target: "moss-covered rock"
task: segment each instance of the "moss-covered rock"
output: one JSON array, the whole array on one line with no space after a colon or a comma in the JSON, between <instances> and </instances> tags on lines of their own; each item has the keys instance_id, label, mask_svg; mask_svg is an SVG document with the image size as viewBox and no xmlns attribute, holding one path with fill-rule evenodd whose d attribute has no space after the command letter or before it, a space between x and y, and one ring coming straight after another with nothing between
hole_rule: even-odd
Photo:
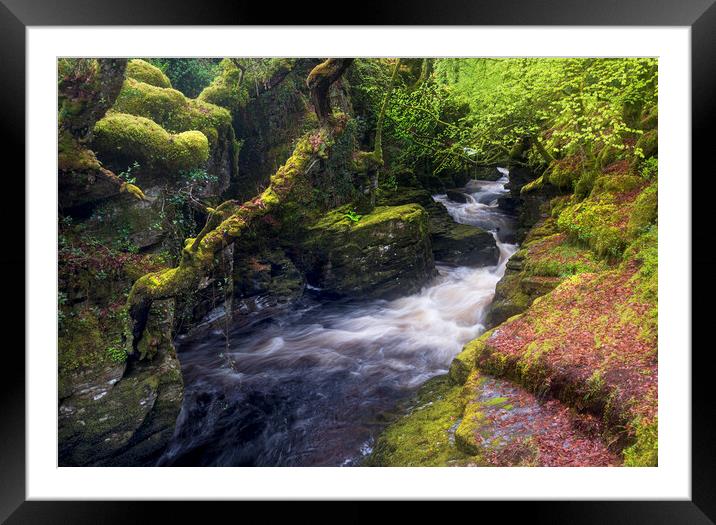
<instances>
[{"instance_id":1,"label":"moss-covered rock","mask_svg":"<svg viewBox=\"0 0 716 525\"><path fill-rule=\"evenodd\" d=\"M168 77L157 67L141 59L132 59L127 62L126 77L141 82L154 86L162 88L172 88L171 83Z\"/></svg>"},{"instance_id":2,"label":"moss-covered rock","mask_svg":"<svg viewBox=\"0 0 716 525\"><path fill-rule=\"evenodd\" d=\"M353 297L392 297L418 291L435 273L428 228L428 215L421 206L414 204L391 207L387 206L377 207L371 214L351 219L349 215L349 208L340 208L329 213L309 228L308 238L303 247L308 268L309 282L329 293Z\"/></svg>"},{"instance_id":3,"label":"moss-covered rock","mask_svg":"<svg viewBox=\"0 0 716 525\"><path fill-rule=\"evenodd\" d=\"M466 344L461 352L455 357L451 363L448 376L453 383L461 385L465 383L472 370L475 368L477 356L481 353L486 339L490 337L492 331L489 331Z\"/></svg>"},{"instance_id":4,"label":"moss-covered rock","mask_svg":"<svg viewBox=\"0 0 716 525\"><path fill-rule=\"evenodd\" d=\"M505 274L496 287L495 296L488 312L487 326L495 326L526 310L536 298L548 293L566 278L576 274L603 270L607 265L587 248L571 241L563 234L558 233L555 221L550 218L543 221L533 228L519 251L514 254L507 263Z\"/></svg>"},{"instance_id":5,"label":"moss-covered rock","mask_svg":"<svg viewBox=\"0 0 716 525\"><path fill-rule=\"evenodd\" d=\"M563 158L552 162L545 173L545 175L550 183L558 188L570 190L580 177L584 168L584 163L582 158L574 156Z\"/></svg>"},{"instance_id":6,"label":"moss-covered rock","mask_svg":"<svg viewBox=\"0 0 716 525\"><path fill-rule=\"evenodd\" d=\"M244 74L231 59L225 58L219 63L219 73L209 85L199 95L198 100L206 102L229 109L232 113L238 111L245 106L249 98L247 90L242 82Z\"/></svg>"},{"instance_id":7,"label":"moss-covered rock","mask_svg":"<svg viewBox=\"0 0 716 525\"><path fill-rule=\"evenodd\" d=\"M120 92L113 109L118 112L149 118L159 124L167 130L174 133L193 130L201 131L209 140L213 148L218 139L219 131L231 126L231 117L229 112L224 108L198 100L187 98L179 91L165 87L156 86L129 77L125 82Z\"/></svg>"},{"instance_id":8,"label":"moss-covered rock","mask_svg":"<svg viewBox=\"0 0 716 525\"><path fill-rule=\"evenodd\" d=\"M113 367L97 369L97 365L82 367L83 372L72 375L74 384L68 396L61 399L59 410L59 466L109 466L118 465L151 466L163 451L173 433L176 420L181 406L183 386L179 363L171 342L172 308L171 302L159 302L154 305L156 321L148 327L147 350L154 358L125 367L125 362L116 363Z\"/></svg>"},{"instance_id":9,"label":"moss-covered rock","mask_svg":"<svg viewBox=\"0 0 716 525\"><path fill-rule=\"evenodd\" d=\"M127 78L113 107L113 111L147 118L152 120L170 133L178 133L190 131L199 131L207 137L209 144L209 157L205 167L210 180L204 181L204 187L197 193L205 195L216 195L227 189L231 181L238 173L238 162L239 144L236 140L229 111L224 108L199 100L187 98L180 92L171 88L154 85L131 78Z\"/></svg>"},{"instance_id":10,"label":"moss-covered rock","mask_svg":"<svg viewBox=\"0 0 716 525\"><path fill-rule=\"evenodd\" d=\"M439 466L473 464L471 457L456 447L454 433L460 421L464 406L462 395L462 387L454 385L446 376L439 376L426 382L420 389L409 413L392 424L381 434L372 453L364 462L364 466Z\"/></svg>"},{"instance_id":11,"label":"moss-covered rock","mask_svg":"<svg viewBox=\"0 0 716 525\"><path fill-rule=\"evenodd\" d=\"M97 123L94 128L95 136L93 143L94 148L102 158L109 159L120 165L130 166L137 161L142 167L142 175L150 173L166 176L175 175L181 172L205 166L209 156L209 143L207 138L201 131L188 131L172 135L154 121L144 117L122 113L111 112Z\"/></svg>"}]
</instances>

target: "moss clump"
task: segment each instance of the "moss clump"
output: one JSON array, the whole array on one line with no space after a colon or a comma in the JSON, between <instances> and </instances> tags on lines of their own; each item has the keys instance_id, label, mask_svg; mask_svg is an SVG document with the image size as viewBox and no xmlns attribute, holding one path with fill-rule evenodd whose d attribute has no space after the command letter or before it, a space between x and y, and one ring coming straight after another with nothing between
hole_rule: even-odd
<instances>
[{"instance_id":1,"label":"moss clump","mask_svg":"<svg viewBox=\"0 0 716 525\"><path fill-rule=\"evenodd\" d=\"M624 466L642 467L658 465L658 420L656 417L653 422L645 423L640 421L635 425L636 441L633 445L624 450Z\"/></svg>"},{"instance_id":2,"label":"moss clump","mask_svg":"<svg viewBox=\"0 0 716 525\"><path fill-rule=\"evenodd\" d=\"M648 158L654 156L658 153L658 133L657 129L653 129L645 132L637 141L634 148L637 152L637 156L644 158Z\"/></svg>"},{"instance_id":3,"label":"moss clump","mask_svg":"<svg viewBox=\"0 0 716 525\"><path fill-rule=\"evenodd\" d=\"M128 62L126 70L126 77L132 79L161 88L172 88L171 83L168 77L157 67L141 59L133 59Z\"/></svg>"},{"instance_id":4,"label":"moss clump","mask_svg":"<svg viewBox=\"0 0 716 525\"><path fill-rule=\"evenodd\" d=\"M464 406L462 395L462 387L453 385L447 376L439 376L428 381L419 390L414 407L409 414L388 427L380 437L371 456L366 459L365 466L443 466L471 460L471 458L455 446L451 433L459 422Z\"/></svg>"},{"instance_id":5,"label":"moss clump","mask_svg":"<svg viewBox=\"0 0 716 525\"><path fill-rule=\"evenodd\" d=\"M94 128L95 138L92 146L105 158L114 158L127 163L137 161L144 167L153 170L175 173L203 166L209 155L209 144L206 136L199 131L188 131L177 134L171 134L152 120L143 117L121 113L111 112L97 123Z\"/></svg>"},{"instance_id":6,"label":"moss clump","mask_svg":"<svg viewBox=\"0 0 716 525\"><path fill-rule=\"evenodd\" d=\"M584 198L588 196L591 192L593 188L595 181L597 178L597 173L592 170L586 170L588 171L583 171L579 178L576 182L574 186L574 194L579 198Z\"/></svg>"},{"instance_id":7,"label":"moss clump","mask_svg":"<svg viewBox=\"0 0 716 525\"><path fill-rule=\"evenodd\" d=\"M658 195L658 188L655 182L643 190L636 199L633 206L629 220L628 231L630 236L634 237L643 232L651 225L655 223L657 219Z\"/></svg>"},{"instance_id":8,"label":"moss clump","mask_svg":"<svg viewBox=\"0 0 716 525\"><path fill-rule=\"evenodd\" d=\"M604 168L617 161L622 157L622 150L610 145L607 145L601 149L597 156L597 164L600 168Z\"/></svg>"},{"instance_id":9,"label":"moss clump","mask_svg":"<svg viewBox=\"0 0 716 525\"><path fill-rule=\"evenodd\" d=\"M550 183L559 188L571 190L576 182L580 177L583 170L583 163L581 157L571 156L553 162L548 168L544 175Z\"/></svg>"},{"instance_id":10,"label":"moss clump","mask_svg":"<svg viewBox=\"0 0 716 525\"><path fill-rule=\"evenodd\" d=\"M528 244L526 248L526 254L523 268L525 276L554 277L562 278L585 272L596 272L606 269L605 264L596 258L591 251L566 239L564 234L554 234Z\"/></svg>"},{"instance_id":11,"label":"moss clump","mask_svg":"<svg viewBox=\"0 0 716 525\"><path fill-rule=\"evenodd\" d=\"M58 168L62 171L82 171L99 170L101 166L100 162L96 158L93 152L85 147L81 146L77 140L66 130L61 130L59 134L58 143Z\"/></svg>"},{"instance_id":12,"label":"moss clump","mask_svg":"<svg viewBox=\"0 0 716 525\"><path fill-rule=\"evenodd\" d=\"M626 246L627 241L622 230L614 225L617 221L616 217L618 209L617 205L609 200L593 200L589 199L567 207L561 212L557 220L558 227L574 238L587 244L600 256L607 257L619 257Z\"/></svg>"},{"instance_id":13,"label":"moss clump","mask_svg":"<svg viewBox=\"0 0 716 525\"><path fill-rule=\"evenodd\" d=\"M475 367L477 355L480 354L487 338L491 337L492 331L488 331L465 345L462 351L455 357L451 363L448 376L454 384L462 385L466 382L470 373Z\"/></svg>"},{"instance_id":14,"label":"moss clump","mask_svg":"<svg viewBox=\"0 0 716 525\"><path fill-rule=\"evenodd\" d=\"M620 193L632 191L644 183L643 182L642 178L634 175L624 174L620 175L606 175L598 177L594 183L594 187L593 191L596 193Z\"/></svg>"},{"instance_id":15,"label":"moss clump","mask_svg":"<svg viewBox=\"0 0 716 525\"><path fill-rule=\"evenodd\" d=\"M520 194L524 195L535 192L539 190L543 187L544 183L544 177L543 175L525 185L520 189Z\"/></svg>"},{"instance_id":16,"label":"moss clump","mask_svg":"<svg viewBox=\"0 0 716 525\"><path fill-rule=\"evenodd\" d=\"M245 106L248 100L248 93L246 89L242 84L243 73L231 59L223 59L219 65L220 72L208 86L198 95L198 100L226 108L233 113L237 112Z\"/></svg>"},{"instance_id":17,"label":"moss clump","mask_svg":"<svg viewBox=\"0 0 716 525\"><path fill-rule=\"evenodd\" d=\"M630 245L625 252L623 266L627 266L634 261L639 265L639 269L630 280L635 287L635 295L638 300L650 306L644 315L639 316L639 320L642 327L642 338L655 340L658 330L658 229L656 225L652 225Z\"/></svg>"},{"instance_id":18,"label":"moss clump","mask_svg":"<svg viewBox=\"0 0 716 525\"><path fill-rule=\"evenodd\" d=\"M193 130L197 130L201 132L207 137L212 148L216 145L219 136L223 131L231 126L231 116L226 109L199 100L189 99L177 90L154 86L128 77L125 82L116 101L113 109L118 112L149 118L170 132L175 133Z\"/></svg>"}]
</instances>

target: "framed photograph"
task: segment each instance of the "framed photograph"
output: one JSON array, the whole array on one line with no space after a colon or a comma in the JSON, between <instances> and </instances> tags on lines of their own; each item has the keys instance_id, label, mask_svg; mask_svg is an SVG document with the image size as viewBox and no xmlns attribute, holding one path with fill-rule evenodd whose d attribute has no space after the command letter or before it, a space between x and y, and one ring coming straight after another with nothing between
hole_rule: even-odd
<instances>
[{"instance_id":1,"label":"framed photograph","mask_svg":"<svg viewBox=\"0 0 716 525\"><path fill-rule=\"evenodd\" d=\"M510 503L539 523L600 523L629 516L629 523L713 523L716 512L709 346L692 337L709 309L693 301L692 281L711 260L693 251L703 242L712 184L706 162L713 109L716 9L710 0L676 2L496 2L473 6L425 3L362 9L347 26L320 19L294 19L266 8L177 3L170 11L158 2L34 3L2 0L0 14L7 156L21 161L6 181L8 243L2 261L27 308L8 308L8 328L25 325L24 356L9 344L4 365L0 517L10 523L135 521L148 500L457 500ZM704 295L714 286L705 274L696 288ZM25 249L15 232L23 221Z\"/></svg>"}]
</instances>

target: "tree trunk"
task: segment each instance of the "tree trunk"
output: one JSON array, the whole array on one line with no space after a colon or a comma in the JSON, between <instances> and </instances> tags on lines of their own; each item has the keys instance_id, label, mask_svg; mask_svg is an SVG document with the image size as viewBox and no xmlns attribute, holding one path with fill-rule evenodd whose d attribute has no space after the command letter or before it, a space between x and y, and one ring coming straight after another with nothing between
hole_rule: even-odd
<instances>
[{"instance_id":1,"label":"tree trunk","mask_svg":"<svg viewBox=\"0 0 716 525\"><path fill-rule=\"evenodd\" d=\"M331 86L344 72L355 59L351 58L335 59L331 58L318 65L312 70L307 78L306 83L309 89L312 102L320 123L325 123L332 114L330 106L329 91Z\"/></svg>"}]
</instances>

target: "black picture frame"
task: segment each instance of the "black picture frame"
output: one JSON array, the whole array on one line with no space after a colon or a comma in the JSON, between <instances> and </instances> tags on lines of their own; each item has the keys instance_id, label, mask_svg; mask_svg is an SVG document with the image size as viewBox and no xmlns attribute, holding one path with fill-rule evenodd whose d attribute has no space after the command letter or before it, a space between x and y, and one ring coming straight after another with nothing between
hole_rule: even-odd
<instances>
[{"instance_id":1,"label":"black picture frame","mask_svg":"<svg viewBox=\"0 0 716 525\"><path fill-rule=\"evenodd\" d=\"M0 124L3 130L3 209L12 239L0 253L6 303L4 318L5 334L17 336L16 344L5 344L0 374L0 520L9 523L138 523L150 520L160 503L143 502L27 502L25 493L25 380L24 333L17 328L25 324L24 282L33 277L26 274L24 248L25 195L24 172L25 126L25 70L27 26L130 25L172 25L335 24L340 21L354 25L463 25L690 26L692 37L692 246L703 246L685 255L684 269L699 286L692 295L692 335L704 334L710 324L708 303L696 300L713 296L714 284L706 272L715 262L706 243L713 237L708 229L713 221L707 199L716 196L710 162L716 88L716 0L491 0L470 2L466 0L417 0L395 3L362 1L342 16L336 4L314 2L292 6L266 3L230 3L213 0L197 2L162 0L0 0L0 86ZM532 523L716 523L716 426L716 404L711 402L712 346L705 338L692 338L692 497L691 501L575 502L539 502L477 503L490 509L509 504L511 517L522 515ZM363 521L374 513L364 508L347 514L352 521ZM197 511L207 520L207 505L188 510L184 504L180 511L185 518ZM211 513L226 511L231 502L212 507Z\"/></svg>"}]
</instances>

